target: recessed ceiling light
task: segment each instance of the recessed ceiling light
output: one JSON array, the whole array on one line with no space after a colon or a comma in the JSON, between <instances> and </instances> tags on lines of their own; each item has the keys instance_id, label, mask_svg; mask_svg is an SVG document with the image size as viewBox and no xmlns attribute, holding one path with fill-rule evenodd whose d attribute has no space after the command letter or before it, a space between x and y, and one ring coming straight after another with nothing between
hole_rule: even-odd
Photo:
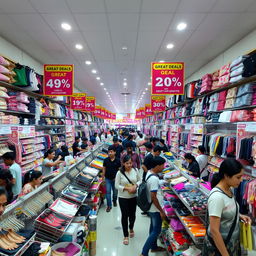
<instances>
[{"instance_id":1,"label":"recessed ceiling light","mask_svg":"<svg viewBox=\"0 0 256 256\"><path fill-rule=\"evenodd\" d=\"M127 86L127 83L125 82L122 84L125 86Z\"/></svg>"},{"instance_id":2,"label":"recessed ceiling light","mask_svg":"<svg viewBox=\"0 0 256 256\"><path fill-rule=\"evenodd\" d=\"M127 46L123 46L122 49L124 51L128 50L128 47Z\"/></svg>"},{"instance_id":3,"label":"recessed ceiling light","mask_svg":"<svg viewBox=\"0 0 256 256\"><path fill-rule=\"evenodd\" d=\"M75 45L76 49L81 50L83 49L83 46L81 44L77 44Z\"/></svg>"},{"instance_id":4,"label":"recessed ceiling light","mask_svg":"<svg viewBox=\"0 0 256 256\"><path fill-rule=\"evenodd\" d=\"M146 92L148 89L149 88L145 88Z\"/></svg>"},{"instance_id":5,"label":"recessed ceiling light","mask_svg":"<svg viewBox=\"0 0 256 256\"><path fill-rule=\"evenodd\" d=\"M161 63L166 62L163 60L158 61Z\"/></svg>"},{"instance_id":6,"label":"recessed ceiling light","mask_svg":"<svg viewBox=\"0 0 256 256\"><path fill-rule=\"evenodd\" d=\"M170 43L168 44L167 44L166 48L169 49L170 49L174 48L174 44Z\"/></svg>"},{"instance_id":7,"label":"recessed ceiling light","mask_svg":"<svg viewBox=\"0 0 256 256\"><path fill-rule=\"evenodd\" d=\"M69 31L67 30L71 30L71 28L72 28L70 24L66 23L62 23L61 26L63 29Z\"/></svg>"},{"instance_id":8,"label":"recessed ceiling light","mask_svg":"<svg viewBox=\"0 0 256 256\"><path fill-rule=\"evenodd\" d=\"M87 65L91 65L93 63L90 61L85 61L86 66Z\"/></svg>"},{"instance_id":9,"label":"recessed ceiling light","mask_svg":"<svg viewBox=\"0 0 256 256\"><path fill-rule=\"evenodd\" d=\"M94 74L98 73L97 72L97 70L93 69L91 72Z\"/></svg>"},{"instance_id":10,"label":"recessed ceiling light","mask_svg":"<svg viewBox=\"0 0 256 256\"><path fill-rule=\"evenodd\" d=\"M149 83L148 81L148 85L151 85L150 81Z\"/></svg>"},{"instance_id":11,"label":"recessed ceiling light","mask_svg":"<svg viewBox=\"0 0 256 256\"><path fill-rule=\"evenodd\" d=\"M106 91L108 89L104 88L102 88Z\"/></svg>"},{"instance_id":12,"label":"recessed ceiling light","mask_svg":"<svg viewBox=\"0 0 256 256\"><path fill-rule=\"evenodd\" d=\"M183 22L182 22L178 24L176 28L177 28L177 30L181 31L186 29L187 28L187 24Z\"/></svg>"},{"instance_id":13,"label":"recessed ceiling light","mask_svg":"<svg viewBox=\"0 0 256 256\"><path fill-rule=\"evenodd\" d=\"M101 82L100 85L103 86L105 84Z\"/></svg>"},{"instance_id":14,"label":"recessed ceiling light","mask_svg":"<svg viewBox=\"0 0 256 256\"><path fill-rule=\"evenodd\" d=\"M96 77L97 80L100 80L100 77Z\"/></svg>"},{"instance_id":15,"label":"recessed ceiling light","mask_svg":"<svg viewBox=\"0 0 256 256\"><path fill-rule=\"evenodd\" d=\"M106 94L109 94L107 91Z\"/></svg>"},{"instance_id":16,"label":"recessed ceiling light","mask_svg":"<svg viewBox=\"0 0 256 256\"><path fill-rule=\"evenodd\" d=\"M125 78L122 80L127 81L127 79Z\"/></svg>"}]
</instances>

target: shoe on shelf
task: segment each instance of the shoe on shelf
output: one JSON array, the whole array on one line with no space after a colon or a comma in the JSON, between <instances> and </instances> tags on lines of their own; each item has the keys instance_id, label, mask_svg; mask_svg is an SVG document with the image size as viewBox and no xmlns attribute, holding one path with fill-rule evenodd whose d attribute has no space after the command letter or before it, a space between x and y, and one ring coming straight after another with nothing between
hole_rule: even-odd
<instances>
[{"instance_id":1,"label":"shoe on shelf","mask_svg":"<svg viewBox=\"0 0 256 256\"><path fill-rule=\"evenodd\" d=\"M157 248L153 249L151 249L152 254L153 253L158 252L164 252L167 250L165 248L161 247L158 246Z\"/></svg>"},{"instance_id":2,"label":"shoe on shelf","mask_svg":"<svg viewBox=\"0 0 256 256\"><path fill-rule=\"evenodd\" d=\"M107 207L106 210L106 212L110 212L112 208L113 207Z\"/></svg>"},{"instance_id":3,"label":"shoe on shelf","mask_svg":"<svg viewBox=\"0 0 256 256\"><path fill-rule=\"evenodd\" d=\"M113 202L113 206L116 207L117 207L117 202Z\"/></svg>"}]
</instances>

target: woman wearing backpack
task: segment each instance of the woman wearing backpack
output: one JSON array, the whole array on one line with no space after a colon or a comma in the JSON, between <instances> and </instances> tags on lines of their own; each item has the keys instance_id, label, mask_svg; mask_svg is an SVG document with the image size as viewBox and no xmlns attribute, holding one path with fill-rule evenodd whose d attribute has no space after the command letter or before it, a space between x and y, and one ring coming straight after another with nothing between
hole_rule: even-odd
<instances>
[{"instance_id":1,"label":"woman wearing backpack","mask_svg":"<svg viewBox=\"0 0 256 256\"><path fill-rule=\"evenodd\" d=\"M121 211L122 217L121 215L121 220L123 231L124 237L123 242L124 246L129 244L129 234L132 239L134 236L134 231L133 229L135 221L136 216L137 196L137 188L140 184L141 180L139 173L132 167L132 161L130 155L126 155L123 160L123 165L116 175L115 184L116 189L118 189L119 203ZM129 221L129 233L128 230L128 219Z\"/></svg>"},{"instance_id":2,"label":"woman wearing backpack","mask_svg":"<svg viewBox=\"0 0 256 256\"><path fill-rule=\"evenodd\" d=\"M240 233L239 226L239 219L243 221L247 224L251 222L250 218L247 216L239 214L239 206L236 201L233 193L232 188L237 188L242 181L243 171L243 166L237 160L229 158L223 161L220 166L219 173L214 176L212 182L212 188L208 201L208 205L209 225L204 243L203 256L237 256L241 255L240 250L240 242L239 237Z\"/></svg>"}]
</instances>

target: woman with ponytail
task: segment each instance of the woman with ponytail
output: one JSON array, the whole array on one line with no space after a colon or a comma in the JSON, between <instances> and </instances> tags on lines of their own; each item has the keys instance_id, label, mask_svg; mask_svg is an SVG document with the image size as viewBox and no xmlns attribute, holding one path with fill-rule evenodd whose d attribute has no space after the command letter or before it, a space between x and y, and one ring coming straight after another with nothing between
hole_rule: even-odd
<instances>
[{"instance_id":1,"label":"woman with ponytail","mask_svg":"<svg viewBox=\"0 0 256 256\"><path fill-rule=\"evenodd\" d=\"M25 173L24 178L24 184L21 195L20 196L26 195L27 194L31 192L41 185L42 181L42 172L33 170L29 171L30 172Z\"/></svg>"},{"instance_id":2,"label":"woman with ponytail","mask_svg":"<svg viewBox=\"0 0 256 256\"><path fill-rule=\"evenodd\" d=\"M115 184L116 189L118 189L119 203L121 211L121 220L123 231L124 237L123 242L124 246L129 244L129 234L132 239L134 236L134 229L133 231L136 216L137 196L137 188L141 181L139 174L132 166L132 161L130 155L126 155L123 159L123 165L116 175ZM130 231L128 233L128 226ZM128 225L129 220L129 227Z\"/></svg>"},{"instance_id":3,"label":"woman with ponytail","mask_svg":"<svg viewBox=\"0 0 256 256\"><path fill-rule=\"evenodd\" d=\"M224 160L221 164L219 169L219 173L215 174L212 180L212 189L208 201L208 207L209 225L204 245L203 256L240 256L240 244L239 237L240 233L239 226L239 218L247 224L251 222L250 218L244 215L239 214L239 206L236 201L233 192L233 188L237 188L241 184L243 173L243 167L241 163L234 159L229 158Z\"/></svg>"}]
</instances>

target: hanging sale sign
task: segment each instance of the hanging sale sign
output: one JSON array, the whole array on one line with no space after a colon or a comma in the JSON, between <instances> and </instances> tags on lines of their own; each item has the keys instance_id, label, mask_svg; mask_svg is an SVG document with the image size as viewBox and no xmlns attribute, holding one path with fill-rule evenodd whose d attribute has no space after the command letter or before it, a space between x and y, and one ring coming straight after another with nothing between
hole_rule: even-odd
<instances>
[{"instance_id":1,"label":"hanging sale sign","mask_svg":"<svg viewBox=\"0 0 256 256\"><path fill-rule=\"evenodd\" d=\"M108 119L111 119L111 114L108 110Z\"/></svg>"},{"instance_id":2,"label":"hanging sale sign","mask_svg":"<svg viewBox=\"0 0 256 256\"><path fill-rule=\"evenodd\" d=\"M146 116L152 116L154 114L151 108L151 104L145 104L145 112Z\"/></svg>"},{"instance_id":3,"label":"hanging sale sign","mask_svg":"<svg viewBox=\"0 0 256 256\"><path fill-rule=\"evenodd\" d=\"M73 94L74 80L74 65L51 65L45 64L44 67L44 75L43 90L43 94L47 96L72 96Z\"/></svg>"},{"instance_id":4,"label":"hanging sale sign","mask_svg":"<svg viewBox=\"0 0 256 256\"><path fill-rule=\"evenodd\" d=\"M95 97L89 96L91 97L86 97L86 104L85 111L89 112L93 112L95 111L95 107L96 101Z\"/></svg>"},{"instance_id":5,"label":"hanging sale sign","mask_svg":"<svg viewBox=\"0 0 256 256\"><path fill-rule=\"evenodd\" d=\"M100 118L101 116L101 107L100 106L96 106L95 109L94 114L95 116Z\"/></svg>"},{"instance_id":6,"label":"hanging sale sign","mask_svg":"<svg viewBox=\"0 0 256 256\"><path fill-rule=\"evenodd\" d=\"M141 109L140 108L136 110L136 119L141 119Z\"/></svg>"},{"instance_id":7,"label":"hanging sale sign","mask_svg":"<svg viewBox=\"0 0 256 256\"><path fill-rule=\"evenodd\" d=\"M76 110L85 110L86 102L86 94L84 93L74 93L71 98L71 102L70 103L71 109Z\"/></svg>"},{"instance_id":8,"label":"hanging sale sign","mask_svg":"<svg viewBox=\"0 0 256 256\"><path fill-rule=\"evenodd\" d=\"M152 87L152 94L155 95L183 95L184 93L184 63L182 62L176 62L160 63L153 62L151 65Z\"/></svg>"},{"instance_id":9,"label":"hanging sale sign","mask_svg":"<svg viewBox=\"0 0 256 256\"><path fill-rule=\"evenodd\" d=\"M165 96L156 96L152 95L151 98L151 108L153 112L160 112L165 111Z\"/></svg>"},{"instance_id":10,"label":"hanging sale sign","mask_svg":"<svg viewBox=\"0 0 256 256\"><path fill-rule=\"evenodd\" d=\"M102 106L101 109L101 118L103 118L104 120L105 116L105 110Z\"/></svg>"},{"instance_id":11,"label":"hanging sale sign","mask_svg":"<svg viewBox=\"0 0 256 256\"><path fill-rule=\"evenodd\" d=\"M141 119L144 119L146 116L145 111L145 107L141 107Z\"/></svg>"}]
</instances>

